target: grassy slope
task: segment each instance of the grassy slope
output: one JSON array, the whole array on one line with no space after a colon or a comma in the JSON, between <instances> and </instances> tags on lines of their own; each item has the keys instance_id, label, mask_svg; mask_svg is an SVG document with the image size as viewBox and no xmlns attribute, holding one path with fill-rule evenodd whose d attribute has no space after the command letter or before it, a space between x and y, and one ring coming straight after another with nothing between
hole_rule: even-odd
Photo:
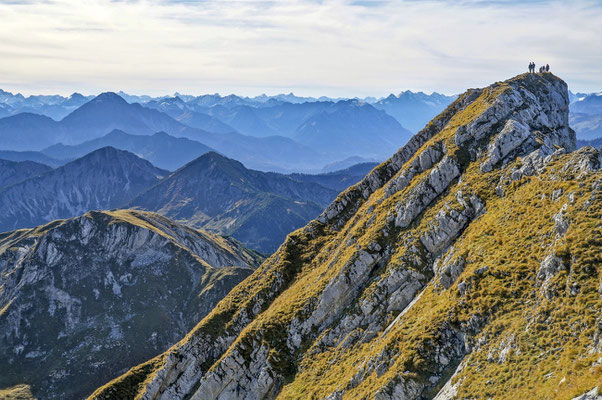
<instances>
[{"instance_id":1,"label":"grassy slope","mask_svg":"<svg viewBox=\"0 0 602 400\"><path fill-rule=\"evenodd\" d=\"M251 309L255 298L265 300L262 313L245 328L231 347L249 348L258 336L272 348L270 363L288 379L280 398L317 398L329 394L357 373L358 366L386 349L398 355L393 366L382 376L373 375L345 394L345 398L368 398L388 381L406 373L418 379L428 379L433 361L428 349L440 339L442 327L460 325L477 315L488 321L481 334L487 340L483 346L495 347L504 336L514 334L519 352L511 351L508 363L500 365L479 359L488 355L486 350L469 355L469 366L459 376L462 394L474 396L476 392L502 398L533 397L567 397L591 389L602 377L600 368L590 368L592 360L587 351L595 324L594 314L602 309L597 289L599 280L600 215L591 212L602 208L598 197L586 212L580 208L587 199L580 197L568 210L572 224L564 241L553 245L564 258L572 258L570 280L579 280L582 290L575 297L563 292L551 302L541 297L535 285L534 277L546 250L554 239L552 217L564 202L550 200L553 191L561 187L566 191L583 192L599 175L580 180L563 172L560 180L553 177L552 170L542 177L526 178L512 185L507 196L501 199L493 192L502 172L498 169L483 175L477 163L468 164L465 150L456 146L452 138L456 129L483 113L508 86L502 82L484 90L475 101L454 116L444 128L416 152L443 140L451 157L457 160L464 170L461 183L445 193L410 227L386 236L382 234L389 211L426 177L427 172L415 177L407 188L385 199L383 188L379 189L365 202L356 196L358 209L349 208L348 220L341 229L314 222L289 236L285 244L262 267L230 293L180 344L200 335L217 336L229 331L237 317ZM417 269L428 278L433 276L419 256L423 250L418 238L444 204L453 201L459 189L476 195L486 202L488 213L471 224L458 240L455 248L467 259L468 267L449 290L439 290L429 283L418 302L387 334L367 343L348 347L313 349L316 337L302 344L302 352L291 355L283 344L283 334L293 319L303 320L315 305L313 301L331 279L344 271L361 250L366 250L374 242L395 247L395 253L386 265L374 272L375 277L396 268ZM99 389L94 395L138 393L164 362L162 355ZM457 283L471 281L473 287L464 298L458 293ZM375 279L360 294L359 299L373 295ZM566 286L567 273L562 273L553 280L560 287ZM486 274L476 276L473 271L483 266L490 267ZM554 329L543 333L547 320ZM544 379L552 369L559 375ZM569 155L556 162L559 169ZM215 360L209 360L203 368L209 369ZM353 187L339 197L354 193ZM570 343L559 350L558 343ZM397 315L390 314L388 323Z\"/></svg>"}]
</instances>

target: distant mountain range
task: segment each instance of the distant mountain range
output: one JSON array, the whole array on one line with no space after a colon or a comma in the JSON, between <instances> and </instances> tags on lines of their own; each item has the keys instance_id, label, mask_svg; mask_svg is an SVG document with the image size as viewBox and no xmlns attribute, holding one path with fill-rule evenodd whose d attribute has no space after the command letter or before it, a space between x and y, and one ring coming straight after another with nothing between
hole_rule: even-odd
<instances>
[{"instance_id":1,"label":"distant mountain range","mask_svg":"<svg viewBox=\"0 0 602 400\"><path fill-rule=\"evenodd\" d=\"M197 99L185 102L178 97L148 102L144 105L161 110L181 122L194 127L216 132L230 132L235 130L245 135L256 137L282 136L290 138L320 154L339 159L354 156L385 158L398 149L401 144L408 140L410 132L401 126L397 120L368 104L356 100L326 101L319 101L300 103L286 103L271 101L254 106L237 98L227 102L201 102ZM220 125L215 121L224 121Z\"/></svg>"},{"instance_id":2,"label":"distant mountain range","mask_svg":"<svg viewBox=\"0 0 602 400\"><path fill-rule=\"evenodd\" d=\"M189 163L153 187L137 196L127 206L157 212L178 221L234 237L249 247L267 254L273 252L283 241L286 235L316 217L336 196L343 189L361 179L374 166L370 164L337 173L322 175L286 175L249 170L239 162L211 152Z\"/></svg>"},{"instance_id":3,"label":"distant mountain range","mask_svg":"<svg viewBox=\"0 0 602 400\"><path fill-rule=\"evenodd\" d=\"M321 164L325 157L291 139L282 137L256 138L234 133L214 133L188 127L159 111L144 107L136 103L131 105L114 93L103 93L70 114L62 120L58 122L44 116L26 113L0 119L0 149L21 151L41 150L55 144L61 143L68 145L77 144L103 136L115 129L121 130L130 134L149 135L162 131L166 132L173 136L192 139L242 161L256 168L282 170L306 170Z\"/></svg>"},{"instance_id":4,"label":"distant mountain range","mask_svg":"<svg viewBox=\"0 0 602 400\"><path fill-rule=\"evenodd\" d=\"M56 166L95 148L108 145L132 151L152 161L158 166L174 170L211 148L252 168L265 171L316 173L329 164L336 164L346 159L382 161L406 142L412 132L418 131L433 117L445 108L455 97L435 93L429 94L406 91L380 99L342 99L298 97L293 94L249 97L212 95L190 96L178 94L172 97L133 96L123 93L104 93L95 97L74 94L70 97L54 96L23 96L0 91L0 151L44 151L54 160L47 160L46 164ZM602 136L602 96L598 94L571 94L570 122L579 140L591 140ZM144 150L139 151L112 136L96 142L86 143L103 137L116 130L129 135L151 135L162 131L171 136L195 141L194 147L179 161L171 155L160 156L155 147L167 144L156 139L143 145ZM44 162L31 153L29 161ZM63 146L81 146L70 150Z\"/></svg>"},{"instance_id":5,"label":"distant mountain range","mask_svg":"<svg viewBox=\"0 0 602 400\"><path fill-rule=\"evenodd\" d=\"M36 151L22 151L0 150L0 159L4 160L15 161L31 161L47 165L53 167L57 167L65 164L68 160L60 160L54 159L40 152Z\"/></svg>"},{"instance_id":6,"label":"distant mountain range","mask_svg":"<svg viewBox=\"0 0 602 400\"><path fill-rule=\"evenodd\" d=\"M405 91L396 96L392 94L385 98L378 101L373 104L375 108L386 111L390 115L397 119L402 125L413 133L417 132L421 129L435 116L445 109L457 96L447 96L435 92L430 95L420 92L415 93L409 91Z\"/></svg>"},{"instance_id":7,"label":"distant mountain range","mask_svg":"<svg viewBox=\"0 0 602 400\"><path fill-rule=\"evenodd\" d=\"M131 135L119 130L115 130L104 136L76 145L71 146L60 144L54 145L42 150L42 153L55 159L64 159L68 160L81 157L88 153L103 147L110 146L122 150L126 150L150 162L157 167L172 171L176 170L188 162L212 150L203 144L186 138L176 138L163 132L159 132L152 135Z\"/></svg>"},{"instance_id":8,"label":"distant mountain range","mask_svg":"<svg viewBox=\"0 0 602 400\"><path fill-rule=\"evenodd\" d=\"M187 104L177 96L172 98L166 98L158 100L154 100L144 103L145 106L165 113L180 122L191 127L205 130L210 132L221 133L236 132L234 128L207 114L195 111Z\"/></svg>"},{"instance_id":9,"label":"distant mountain range","mask_svg":"<svg viewBox=\"0 0 602 400\"><path fill-rule=\"evenodd\" d=\"M134 207L159 213L192 226L235 237L247 246L267 254L273 252L290 232L302 226L321 212L342 190L358 181L374 167L374 163L361 164L345 170L320 175L267 173L248 169L239 162L213 152L207 153L193 160L172 174L129 152L111 147L101 147L56 169L36 163L0 161L0 206L4 210L0 217L0 231L33 227L57 219L74 217L90 210L103 210L117 208ZM183 141L183 147L189 146L188 150L193 151L194 141L172 138L165 134L157 134L150 136L135 136L116 131L109 136L129 145L151 141L158 137L170 143ZM85 148L64 146L55 149L57 155L69 157L78 155ZM170 153L166 151L156 156L167 164L166 158ZM150 148L140 145L140 151Z\"/></svg>"},{"instance_id":10,"label":"distant mountain range","mask_svg":"<svg viewBox=\"0 0 602 400\"><path fill-rule=\"evenodd\" d=\"M51 170L52 168L46 165L30 161L12 161L0 159L0 189L20 182L32 177L40 175Z\"/></svg>"},{"instance_id":11,"label":"distant mountain range","mask_svg":"<svg viewBox=\"0 0 602 400\"><path fill-rule=\"evenodd\" d=\"M25 96L2 91L0 95L0 150L19 151L39 151L58 144L72 146L103 137L116 129L131 135L151 135L158 132L165 132L171 136L188 138L243 162L249 167L266 171L293 172L319 172L325 165L352 157L381 161L389 156L407 141L410 135L404 124L414 127L429 119L442 109L442 104L454 98L443 95L405 92L398 96L392 95L380 101L374 98L346 100L342 99L299 97L292 94L271 96L262 95L252 98L233 95L223 96L215 95L190 96L177 94L172 97L131 96L125 93L103 93L95 97L87 97L76 93L69 97L55 96Z\"/></svg>"},{"instance_id":12,"label":"distant mountain range","mask_svg":"<svg viewBox=\"0 0 602 400\"><path fill-rule=\"evenodd\" d=\"M602 93L595 93L586 95L581 94L573 96L573 101L570 106L570 126L576 131L578 140L593 140L598 138L602 138Z\"/></svg>"},{"instance_id":13,"label":"distant mountain range","mask_svg":"<svg viewBox=\"0 0 602 400\"><path fill-rule=\"evenodd\" d=\"M578 140L577 143L577 147L579 148L587 146L596 147L594 148L602 149L602 137L599 138L587 141Z\"/></svg>"},{"instance_id":14,"label":"distant mountain range","mask_svg":"<svg viewBox=\"0 0 602 400\"><path fill-rule=\"evenodd\" d=\"M185 227L156 214L120 210L111 212L90 212L72 219L55 221L36 228L0 234L0 364L4 367L0 377L0 389L26 381L39 399L83 399L97 386L123 372L131 366L157 355L179 340L237 284L249 275L262 259L259 255L245 249L235 241Z\"/></svg>"},{"instance_id":15,"label":"distant mountain range","mask_svg":"<svg viewBox=\"0 0 602 400\"><path fill-rule=\"evenodd\" d=\"M105 147L58 168L0 190L0 206L3 211L0 217L0 231L7 231L15 229L33 227L57 219L67 218L82 214L90 210L104 210L119 207L139 193L160 181L168 172L155 167L149 162L130 153L109 147Z\"/></svg>"},{"instance_id":16,"label":"distant mountain range","mask_svg":"<svg viewBox=\"0 0 602 400\"><path fill-rule=\"evenodd\" d=\"M56 120L60 120L80 106L90 100L95 96L84 96L78 93L73 93L70 97L65 97L58 95L35 95L26 97L20 94L13 94L0 89L0 117L8 116L20 113L33 113L45 115Z\"/></svg>"},{"instance_id":17,"label":"distant mountain range","mask_svg":"<svg viewBox=\"0 0 602 400\"><path fill-rule=\"evenodd\" d=\"M300 125L295 131L293 138L299 142L313 149L327 153L333 158L350 157L359 154L363 157L381 159L393 153L412 136L411 132L401 126L398 121L383 111L377 109L366 103L360 103L354 100L337 102L324 111L315 114Z\"/></svg>"}]
</instances>

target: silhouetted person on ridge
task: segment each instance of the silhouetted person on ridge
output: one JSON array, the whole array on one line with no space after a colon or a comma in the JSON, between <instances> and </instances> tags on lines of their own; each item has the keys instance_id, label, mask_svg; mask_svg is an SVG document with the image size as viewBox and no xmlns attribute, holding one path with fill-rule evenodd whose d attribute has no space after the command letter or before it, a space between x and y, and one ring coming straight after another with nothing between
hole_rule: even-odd
<instances>
[{"instance_id":1,"label":"silhouetted person on ridge","mask_svg":"<svg viewBox=\"0 0 602 400\"><path fill-rule=\"evenodd\" d=\"M528 67L529 73L532 73L533 71L533 64L534 63L530 62Z\"/></svg>"},{"instance_id":2,"label":"silhouetted person on ridge","mask_svg":"<svg viewBox=\"0 0 602 400\"><path fill-rule=\"evenodd\" d=\"M548 72L549 72L550 68L549 64L546 64L545 71Z\"/></svg>"}]
</instances>

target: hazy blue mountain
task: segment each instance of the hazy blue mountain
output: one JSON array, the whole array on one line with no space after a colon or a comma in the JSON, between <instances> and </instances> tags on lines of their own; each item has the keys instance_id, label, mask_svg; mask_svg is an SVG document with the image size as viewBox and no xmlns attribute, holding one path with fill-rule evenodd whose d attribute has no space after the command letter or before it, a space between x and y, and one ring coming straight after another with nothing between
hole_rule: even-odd
<instances>
[{"instance_id":1,"label":"hazy blue mountain","mask_svg":"<svg viewBox=\"0 0 602 400\"><path fill-rule=\"evenodd\" d=\"M358 155L370 158L379 158L389 156L397 151L411 136L411 132L401 126L397 120L381 110L377 110L371 105L352 100L335 103L329 110L314 115L297 128L293 138L306 146L330 155L334 158L343 158Z\"/></svg>"},{"instance_id":2,"label":"hazy blue mountain","mask_svg":"<svg viewBox=\"0 0 602 400\"><path fill-rule=\"evenodd\" d=\"M570 107L570 111L573 113L595 115L602 114L602 93L591 93L577 98L577 100L571 103Z\"/></svg>"},{"instance_id":3,"label":"hazy blue mountain","mask_svg":"<svg viewBox=\"0 0 602 400\"><path fill-rule=\"evenodd\" d=\"M57 159L75 159L100 148L110 146L117 149L126 150L150 162L157 167L173 171L179 168L190 161L212 150L203 144L186 138L178 138L171 136L164 132L159 132L152 135L131 135L120 130L115 130L104 136L76 145L69 145L57 144L44 149L42 153Z\"/></svg>"},{"instance_id":4,"label":"hazy blue mountain","mask_svg":"<svg viewBox=\"0 0 602 400\"><path fill-rule=\"evenodd\" d=\"M29 161L33 162L37 164L41 164L46 165L52 168L55 168L65 164L66 163L72 160L58 160L48 156L40 152L34 151L20 151L0 150L0 159L15 162L22 162Z\"/></svg>"},{"instance_id":5,"label":"hazy blue mountain","mask_svg":"<svg viewBox=\"0 0 602 400\"><path fill-rule=\"evenodd\" d=\"M258 115L275 131L284 136L293 137L298 128L305 122L317 114L324 112L333 112L340 107L344 107L347 103L343 101L335 103L330 101L315 101L296 104L286 103L275 105L272 107L268 107L257 110Z\"/></svg>"},{"instance_id":6,"label":"hazy blue mountain","mask_svg":"<svg viewBox=\"0 0 602 400\"><path fill-rule=\"evenodd\" d=\"M118 129L131 134L149 135L162 130L175 137L185 137L199 142L231 157L241 160L251 167L265 170L288 171L305 171L314 169L326 161L324 156L288 138L280 137L254 138L234 132L226 133L214 133L186 126L164 113L136 104L130 104L114 93L103 93L82 106L59 122L46 117L34 114L22 114L0 119L0 149L21 151L26 150L41 150L59 142L68 145L79 144L105 135L113 130Z\"/></svg>"},{"instance_id":7,"label":"hazy blue mountain","mask_svg":"<svg viewBox=\"0 0 602 400\"><path fill-rule=\"evenodd\" d=\"M143 104L146 107L155 109L165 113L180 122L188 126L211 132L220 133L233 132L235 129L216 118L207 114L201 112L195 111L180 98L176 96L177 97L165 98L158 100L153 100Z\"/></svg>"},{"instance_id":8,"label":"hazy blue mountain","mask_svg":"<svg viewBox=\"0 0 602 400\"><path fill-rule=\"evenodd\" d=\"M58 121L86 102L91 99L91 96L86 97L78 93L73 93L70 97L65 97L58 95L34 95L26 97L19 94L15 95L9 92L2 91L0 94L0 118L21 113L33 113L48 116Z\"/></svg>"},{"instance_id":9,"label":"hazy blue mountain","mask_svg":"<svg viewBox=\"0 0 602 400\"><path fill-rule=\"evenodd\" d=\"M270 104L263 107L254 107L247 105L239 105L234 107L216 106L205 109L205 112L227 123L241 133L252 136L261 137L276 135L293 137L299 126L317 114L324 112L330 113L356 102L344 101L335 102L327 101L315 101L302 103L285 103L279 102Z\"/></svg>"},{"instance_id":10,"label":"hazy blue mountain","mask_svg":"<svg viewBox=\"0 0 602 400\"><path fill-rule=\"evenodd\" d=\"M223 106L214 106L205 110L206 112L230 125L238 131L249 136L264 137L275 135L290 137L319 153L327 155L330 160L338 160L352 156L361 156L365 158L379 157L384 159L404 144L410 135L395 119L365 103L354 100L345 100L334 103L330 102L281 103L270 107L255 108L247 105L228 108Z\"/></svg>"},{"instance_id":11,"label":"hazy blue mountain","mask_svg":"<svg viewBox=\"0 0 602 400\"><path fill-rule=\"evenodd\" d=\"M122 205L139 193L150 187L169 173L155 167L151 163L128 152L109 147L105 147L58 168L0 190L0 232L21 228L33 227L53 220L72 217L93 210L111 209Z\"/></svg>"},{"instance_id":12,"label":"hazy blue mountain","mask_svg":"<svg viewBox=\"0 0 602 400\"><path fill-rule=\"evenodd\" d=\"M602 149L602 137L599 138L591 140L577 140L577 148L586 147L584 146L589 146L597 148Z\"/></svg>"},{"instance_id":13,"label":"hazy blue mountain","mask_svg":"<svg viewBox=\"0 0 602 400\"><path fill-rule=\"evenodd\" d=\"M326 165L322 168L321 173L326 173L338 171L346 169L359 164L371 163L378 164L377 160L371 159L367 159L362 157L356 156L352 156L339 161L332 162Z\"/></svg>"},{"instance_id":14,"label":"hazy blue mountain","mask_svg":"<svg viewBox=\"0 0 602 400\"><path fill-rule=\"evenodd\" d=\"M283 132L279 132L268 124L268 122L258 115L259 109L248 105L239 105L232 107L228 107L221 105L217 105L210 108L205 109L206 113L224 122L238 131L243 134L255 137L264 137L280 135L286 136Z\"/></svg>"},{"instance_id":15,"label":"hazy blue mountain","mask_svg":"<svg viewBox=\"0 0 602 400\"><path fill-rule=\"evenodd\" d=\"M20 182L32 177L40 175L53 169L49 166L31 161L12 161L0 159L0 189Z\"/></svg>"},{"instance_id":16,"label":"hazy blue mountain","mask_svg":"<svg viewBox=\"0 0 602 400\"><path fill-rule=\"evenodd\" d=\"M65 132L60 124L49 117L31 113L22 113L0 119L0 149L5 150L23 151L32 150L40 150L48 146L66 139Z\"/></svg>"},{"instance_id":17,"label":"hazy blue mountain","mask_svg":"<svg viewBox=\"0 0 602 400\"><path fill-rule=\"evenodd\" d=\"M385 111L412 132L417 132L423 128L430 120L442 111L457 97L455 96L447 96L435 92L430 95L420 92L415 93L410 91L405 91L396 96L392 94L385 98L373 103L374 107Z\"/></svg>"},{"instance_id":18,"label":"hazy blue mountain","mask_svg":"<svg viewBox=\"0 0 602 400\"><path fill-rule=\"evenodd\" d=\"M20 151L0 150L0 159L12 161L32 161L38 163L47 165L53 167L57 167L66 163L67 161L63 160L59 160L49 157L41 152L33 151Z\"/></svg>"},{"instance_id":19,"label":"hazy blue mountain","mask_svg":"<svg viewBox=\"0 0 602 400\"><path fill-rule=\"evenodd\" d=\"M582 140L591 140L602 137L602 114L570 113L569 118L570 126L576 133L577 139Z\"/></svg>"},{"instance_id":20,"label":"hazy blue mountain","mask_svg":"<svg viewBox=\"0 0 602 400\"><path fill-rule=\"evenodd\" d=\"M114 93L107 92L96 97L67 116L60 122L62 127L69 132L69 141L64 144L75 144L102 136L116 129L122 130L131 134L151 134L159 131L174 132L184 130L186 127L164 113L144 107L136 103L130 104L118 95Z\"/></svg>"},{"instance_id":21,"label":"hazy blue mountain","mask_svg":"<svg viewBox=\"0 0 602 400\"><path fill-rule=\"evenodd\" d=\"M312 182L304 182L282 174L262 172L248 169L241 163L213 152L210 152L189 163L153 187L137 196L128 206L157 212L178 221L224 234L233 236L249 247L265 253L271 253L282 243L287 234L303 225L316 216L337 196L339 190L333 190Z\"/></svg>"},{"instance_id":22,"label":"hazy blue mountain","mask_svg":"<svg viewBox=\"0 0 602 400\"><path fill-rule=\"evenodd\" d=\"M339 191L342 191L361 180L365 176L376 166L379 164L376 163L369 162L365 163L357 164L342 170L319 174L299 174L301 173L289 174L288 176L298 181L316 183L322 186Z\"/></svg>"}]
</instances>

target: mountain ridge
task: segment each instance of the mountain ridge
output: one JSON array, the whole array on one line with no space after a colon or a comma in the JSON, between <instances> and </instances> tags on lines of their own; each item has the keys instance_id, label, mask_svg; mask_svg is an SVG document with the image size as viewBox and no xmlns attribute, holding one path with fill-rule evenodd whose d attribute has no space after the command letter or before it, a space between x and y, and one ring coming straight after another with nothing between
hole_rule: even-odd
<instances>
[{"instance_id":1,"label":"mountain ridge","mask_svg":"<svg viewBox=\"0 0 602 400\"><path fill-rule=\"evenodd\" d=\"M174 219L188 224L235 237L249 247L270 254L281 242L287 233L299 227L317 215L337 194L336 190L327 188L315 183L302 182L281 174L264 172L248 169L240 162L226 157L215 152L208 152L180 168L165 179L133 199L127 206L156 212ZM265 232L258 231L261 226L266 226Z\"/></svg>"},{"instance_id":2,"label":"mountain ridge","mask_svg":"<svg viewBox=\"0 0 602 400\"><path fill-rule=\"evenodd\" d=\"M54 221L39 227L0 234L0 325L2 332L0 362L9 368L0 375L0 389L24 383L35 397L53 399L77 399L89 394L97 384L160 352L178 340L234 286L252 272L262 258L256 253L246 250L237 242L185 227L156 214L124 210L99 212L93 211L70 219Z\"/></svg>"},{"instance_id":3,"label":"mountain ridge","mask_svg":"<svg viewBox=\"0 0 602 400\"><path fill-rule=\"evenodd\" d=\"M600 356L599 290L600 240L602 154L591 148L575 150L575 134L568 126L568 91L565 83L551 74L524 74L482 89L471 89L457 99L386 162L382 163L360 182L343 192L318 218L288 236L277 252L236 288L176 346L98 389L91 399L113 398L167 399L177 397L202 398L355 398L402 399L471 397L476 393L498 398L541 398L553 394L568 398L596 392L602 373L596 362Z\"/></svg>"},{"instance_id":4,"label":"mountain ridge","mask_svg":"<svg viewBox=\"0 0 602 400\"><path fill-rule=\"evenodd\" d=\"M31 161L15 161L5 160L0 158L0 190L4 187L10 186L32 177L42 174L51 170L52 168L44 164Z\"/></svg>"},{"instance_id":5,"label":"mountain ridge","mask_svg":"<svg viewBox=\"0 0 602 400\"><path fill-rule=\"evenodd\" d=\"M41 175L27 179L0 190L0 203L4 211L0 219L0 230L5 231L17 228L33 227L56 219L72 217L94 209L109 209L119 206L128 201L136 194L160 180L168 172L155 167L151 163L128 152L108 147L104 147L56 169L48 171Z\"/></svg>"},{"instance_id":6,"label":"mountain ridge","mask_svg":"<svg viewBox=\"0 0 602 400\"><path fill-rule=\"evenodd\" d=\"M56 159L73 159L82 157L92 151L108 146L131 152L148 161L157 167L172 171L176 170L189 161L213 149L203 144L183 137L177 138L162 132L157 132L151 135L132 135L120 130L116 129L101 137L76 145L64 145L60 143L41 150L43 154Z\"/></svg>"}]
</instances>

